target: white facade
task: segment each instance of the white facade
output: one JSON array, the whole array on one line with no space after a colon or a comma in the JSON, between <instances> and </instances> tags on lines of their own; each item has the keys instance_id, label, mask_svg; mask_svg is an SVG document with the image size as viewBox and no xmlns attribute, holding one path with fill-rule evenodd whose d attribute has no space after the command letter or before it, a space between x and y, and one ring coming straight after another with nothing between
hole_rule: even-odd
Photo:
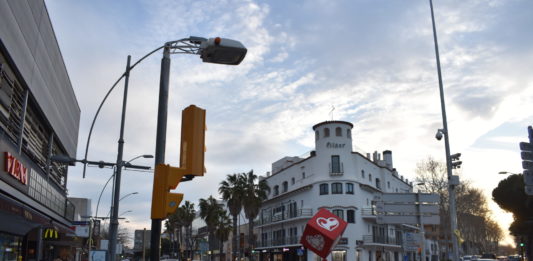
<instances>
[{"instance_id":1,"label":"white facade","mask_svg":"<svg viewBox=\"0 0 533 261\"><path fill-rule=\"evenodd\" d=\"M398 175L393 167L391 151L383 151L383 158L376 151L371 159L370 154L364 155L352 151L352 124L344 121L325 121L314 126L315 136L315 149L308 158L285 157L272 164L272 173L264 177L271 189L269 197L263 204L257 227L258 239L257 249L261 254L263 260L299 260L297 255L303 255L299 241L308 219L314 215L319 208L326 208L347 221L348 225L339 243L329 256L328 260L378 261L383 260L398 261L402 260L401 228L396 226L376 224L376 216L373 207L373 198L381 193L388 192L412 192L412 184ZM310 251L303 252L309 261L322 260Z\"/></svg>"}]
</instances>

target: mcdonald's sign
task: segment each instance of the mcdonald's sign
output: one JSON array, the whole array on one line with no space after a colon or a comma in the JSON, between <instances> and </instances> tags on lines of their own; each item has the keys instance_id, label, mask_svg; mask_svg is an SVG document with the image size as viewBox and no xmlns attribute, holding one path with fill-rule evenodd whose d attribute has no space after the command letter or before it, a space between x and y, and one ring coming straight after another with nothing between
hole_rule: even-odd
<instances>
[{"instance_id":1,"label":"mcdonald's sign","mask_svg":"<svg viewBox=\"0 0 533 261\"><path fill-rule=\"evenodd\" d=\"M53 228L47 228L44 230L43 239L54 240L59 238L59 234L57 230Z\"/></svg>"}]
</instances>

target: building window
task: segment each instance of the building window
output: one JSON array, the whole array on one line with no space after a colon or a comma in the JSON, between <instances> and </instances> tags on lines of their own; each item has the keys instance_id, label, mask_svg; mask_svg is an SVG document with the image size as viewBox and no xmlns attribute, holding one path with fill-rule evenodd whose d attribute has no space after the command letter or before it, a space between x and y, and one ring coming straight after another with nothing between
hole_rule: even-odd
<instances>
[{"instance_id":1,"label":"building window","mask_svg":"<svg viewBox=\"0 0 533 261\"><path fill-rule=\"evenodd\" d=\"M341 168L340 159L339 155L332 155L331 158L331 173L342 173Z\"/></svg>"},{"instance_id":2,"label":"building window","mask_svg":"<svg viewBox=\"0 0 533 261\"><path fill-rule=\"evenodd\" d=\"M333 194L341 194L343 193L342 188L342 183L335 183L331 184L332 195Z\"/></svg>"},{"instance_id":3,"label":"building window","mask_svg":"<svg viewBox=\"0 0 533 261\"><path fill-rule=\"evenodd\" d=\"M351 130L349 129L347 129L347 138L351 139Z\"/></svg>"},{"instance_id":4,"label":"building window","mask_svg":"<svg viewBox=\"0 0 533 261\"><path fill-rule=\"evenodd\" d=\"M329 192L328 187L329 187L327 183L323 183L325 184L320 184L320 195L324 195L329 194Z\"/></svg>"},{"instance_id":5,"label":"building window","mask_svg":"<svg viewBox=\"0 0 533 261\"><path fill-rule=\"evenodd\" d=\"M376 188L382 189L381 188L380 179L378 178L376 178L375 183L376 184Z\"/></svg>"},{"instance_id":6,"label":"building window","mask_svg":"<svg viewBox=\"0 0 533 261\"><path fill-rule=\"evenodd\" d=\"M387 186L390 190L390 183L391 182L387 181Z\"/></svg>"},{"instance_id":7,"label":"building window","mask_svg":"<svg viewBox=\"0 0 533 261\"><path fill-rule=\"evenodd\" d=\"M369 181L373 182L372 181L372 176L373 175L369 174Z\"/></svg>"},{"instance_id":8,"label":"building window","mask_svg":"<svg viewBox=\"0 0 533 261\"><path fill-rule=\"evenodd\" d=\"M319 139L319 132L317 129L315 132L315 140L318 141Z\"/></svg>"},{"instance_id":9,"label":"building window","mask_svg":"<svg viewBox=\"0 0 533 261\"><path fill-rule=\"evenodd\" d=\"M346 194L354 194L354 184L352 183L346 183Z\"/></svg>"},{"instance_id":10,"label":"building window","mask_svg":"<svg viewBox=\"0 0 533 261\"><path fill-rule=\"evenodd\" d=\"M330 135L330 133L329 128L325 128L324 131L324 137L329 137Z\"/></svg>"},{"instance_id":11,"label":"building window","mask_svg":"<svg viewBox=\"0 0 533 261\"><path fill-rule=\"evenodd\" d=\"M361 174L362 178L365 178L365 171L363 170L361 170Z\"/></svg>"},{"instance_id":12,"label":"building window","mask_svg":"<svg viewBox=\"0 0 533 261\"><path fill-rule=\"evenodd\" d=\"M286 181L285 180L282 184L282 192L287 192L288 190L288 182Z\"/></svg>"},{"instance_id":13,"label":"building window","mask_svg":"<svg viewBox=\"0 0 533 261\"><path fill-rule=\"evenodd\" d=\"M291 185L294 185L295 183L295 179L293 176L291 179Z\"/></svg>"},{"instance_id":14,"label":"building window","mask_svg":"<svg viewBox=\"0 0 533 261\"><path fill-rule=\"evenodd\" d=\"M335 215L341 218L342 219L344 219L344 211L341 209L335 209L331 212Z\"/></svg>"},{"instance_id":15,"label":"building window","mask_svg":"<svg viewBox=\"0 0 533 261\"><path fill-rule=\"evenodd\" d=\"M339 127L338 126L335 130L336 134L336 136L342 137L342 129Z\"/></svg>"},{"instance_id":16,"label":"building window","mask_svg":"<svg viewBox=\"0 0 533 261\"><path fill-rule=\"evenodd\" d=\"M355 223L355 210L347 210L347 217L346 221L349 223Z\"/></svg>"},{"instance_id":17,"label":"building window","mask_svg":"<svg viewBox=\"0 0 533 261\"><path fill-rule=\"evenodd\" d=\"M274 196L280 195L279 194L279 186L277 185L275 186L274 187Z\"/></svg>"},{"instance_id":18,"label":"building window","mask_svg":"<svg viewBox=\"0 0 533 261\"><path fill-rule=\"evenodd\" d=\"M302 179L305 179L306 177L306 176L305 172L302 172Z\"/></svg>"}]
</instances>

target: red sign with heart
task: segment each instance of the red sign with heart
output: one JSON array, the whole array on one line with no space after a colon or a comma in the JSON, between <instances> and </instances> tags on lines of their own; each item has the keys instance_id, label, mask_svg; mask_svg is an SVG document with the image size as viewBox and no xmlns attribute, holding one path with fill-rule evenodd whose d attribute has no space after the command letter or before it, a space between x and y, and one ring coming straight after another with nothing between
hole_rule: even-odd
<instances>
[{"instance_id":1,"label":"red sign with heart","mask_svg":"<svg viewBox=\"0 0 533 261\"><path fill-rule=\"evenodd\" d=\"M326 258L329 254L331 250L337 243L347 226L347 222L325 209L320 209L307 223L303 234L300 240L301 244L321 257Z\"/></svg>"}]
</instances>

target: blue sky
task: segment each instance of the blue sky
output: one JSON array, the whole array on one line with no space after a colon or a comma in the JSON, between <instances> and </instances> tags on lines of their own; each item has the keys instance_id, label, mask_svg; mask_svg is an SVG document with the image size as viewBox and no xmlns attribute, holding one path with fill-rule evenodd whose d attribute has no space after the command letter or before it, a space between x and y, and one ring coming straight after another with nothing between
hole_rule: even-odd
<instances>
[{"instance_id":1,"label":"blue sky","mask_svg":"<svg viewBox=\"0 0 533 261\"><path fill-rule=\"evenodd\" d=\"M271 163L285 156L300 156L314 149L312 125L332 118L330 112L334 105L333 119L353 122L354 149L364 152L392 150L394 163L400 174L413 180L416 163L430 156L444 161L444 144L434 139L436 130L442 126L429 3L425 0L407 1L328 1L324 0L290 1L219 0L207 1L142 1L87 1L47 0L46 4L82 111L80 127L78 158L83 158L89 126L100 102L110 87L124 71L127 54L134 61L166 42L191 36L224 37L240 40L248 49L247 57L240 66L225 66L201 63L199 57L191 55L172 55L166 162L178 166L181 110L191 103L207 109L207 148L205 177L178 186L187 199L196 203L198 198L217 194L218 183L228 174L252 170L259 175L270 170ZM521 172L518 143L527 139L527 126L533 124L533 12L533 2L524 0L481 0L461 1L450 0L434 2L448 117L452 152L462 152L463 166L459 176L486 191L487 196L503 177L498 171ZM131 74L125 136L125 159L154 152L160 60L161 54L157 53L138 66ZM96 124L89 150L89 160L116 161L122 91L122 83L107 101ZM123 177L122 193L139 192L121 202L120 212L132 210L128 215L130 229L148 227L152 177L150 173L126 171ZM86 180L81 178L80 166L69 170L69 192L71 196L96 199L112 170L90 167ZM506 228L512 218L492 204L494 216ZM108 190L102 198L100 209L108 209L111 194ZM153 165L153 160L137 160L137 164Z\"/></svg>"}]
</instances>

